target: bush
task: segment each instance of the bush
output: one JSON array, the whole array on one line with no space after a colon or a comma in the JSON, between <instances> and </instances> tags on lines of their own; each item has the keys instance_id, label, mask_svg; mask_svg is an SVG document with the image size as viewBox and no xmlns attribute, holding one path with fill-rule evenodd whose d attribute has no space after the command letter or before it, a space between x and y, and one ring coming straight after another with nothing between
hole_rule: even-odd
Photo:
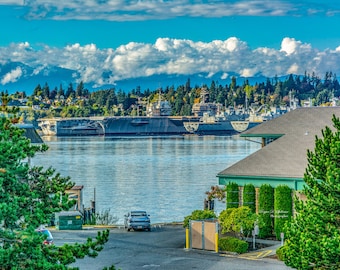
<instances>
[{"instance_id":1,"label":"bush","mask_svg":"<svg viewBox=\"0 0 340 270\"><path fill-rule=\"evenodd\" d=\"M194 210L191 215L187 216L184 218L183 227L185 228L189 228L189 221L192 220L202 220L211 219L215 219L217 218L215 213L213 211L209 210Z\"/></svg>"},{"instance_id":2,"label":"bush","mask_svg":"<svg viewBox=\"0 0 340 270\"><path fill-rule=\"evenodd\" d=\"M244 253L248 251L248 243L245 241L232 237L222 237L224 238L220 238L219 241L218 246L219 244L219 249L223 251L235 252L239 254L240 254Z\"/></svg>"},{"instance_id":3,"label":"bush","mask_svg":"<svg viewBox=\"0 0 340 270\"><path fill-rule=\"evenodd\" d=\"M276 250L276 253L278 260L283 261L284 261L284 246L282 246Z\"/></svg>"},{"instance_id":4,"label":"bush","mask_svg":"<svg viewBox=\"0 0 340 270\"><path fill-rule=\"evenodd\" d=\"M95 214L95 224L98 225L112 225L117 223L118 219L116 216L112 215L110 209L106 210L102 210L101 212Z\"/></svg>"},{"instance_id":5,"label":"bush","mask_svg":"<svg viewBox=\"0 0 340 270\"><path fill-rule=\"evenodd\" d=\"M257 219L257 215L252 212L250 208L246 206L243 206L238 208L230 208L222 211L219 217L222 233L232 233L236 236L242 236L250 234L254 227L254 223L255 223Z\"/></svg>"}]
</instances>

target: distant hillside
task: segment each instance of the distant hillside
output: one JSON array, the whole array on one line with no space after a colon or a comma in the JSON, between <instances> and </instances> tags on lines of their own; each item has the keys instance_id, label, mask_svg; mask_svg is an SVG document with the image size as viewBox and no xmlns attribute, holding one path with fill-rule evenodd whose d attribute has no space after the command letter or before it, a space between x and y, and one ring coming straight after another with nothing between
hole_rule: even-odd
<instances>
[{"instance_id":1,"label":"distant hillside","mask_svg":"<svg viewBox=\"0 0 340 270\"><path fill-rule=\"evenodd\" d=\"M77 71L67 69L58 67L41 67L37 73L37 70L24 64L12 62L0 66L0 76L1 80L0 91L7 91L11 94L17 91L25 91L27 95L31 95L35 87L39 84L43 87L46 82L52 91L56 86L59 90L60 85L66 90L71 82L75 88L78 85L75 82L78 75ZM189 78L190 80L190 86L201 86L205 84L209 86L213 80L214 81L223 86L230 83L231 77L236 76L238 85L242 85L245 80L248 80L251 85L252 84L263 82L267 80L267 78L260 75L255 77L247 78L241 77L235 73L229 73L229 77L225 79L221 79L223 73L218 73L210 77L206 74L200 73L201 74L181 75L169 75L165 74L155 75L148 77L135 78L119 81L117 81L115 85L103 85L97 88L94 84L88 83L84 83L85 87L92 92L97 90L113 88L127 92L137 88L139 86L142 91L149 89L153 91L161 87L163 88L173 86L176 88L180 85L185 85ZM11 74L12 78L8 77L12 70L16 70L16 73ZM4 84L5 81L11 81Z\"/></svg>"}]
</instances>

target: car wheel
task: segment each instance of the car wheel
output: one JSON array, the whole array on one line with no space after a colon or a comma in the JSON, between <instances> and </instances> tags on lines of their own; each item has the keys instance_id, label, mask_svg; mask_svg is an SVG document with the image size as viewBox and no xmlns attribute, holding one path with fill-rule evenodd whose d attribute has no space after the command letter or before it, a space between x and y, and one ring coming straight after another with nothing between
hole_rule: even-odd
<instances>
[{"instance_id":1,"label":"car wheel","mask_svg":"<svg viewBox=\"0 0 340 270\"><path fill-rule=\"evenodd\" d=\"M130 228L127 228L127 231L130 231Z\"/></svg>"}]
</instances>

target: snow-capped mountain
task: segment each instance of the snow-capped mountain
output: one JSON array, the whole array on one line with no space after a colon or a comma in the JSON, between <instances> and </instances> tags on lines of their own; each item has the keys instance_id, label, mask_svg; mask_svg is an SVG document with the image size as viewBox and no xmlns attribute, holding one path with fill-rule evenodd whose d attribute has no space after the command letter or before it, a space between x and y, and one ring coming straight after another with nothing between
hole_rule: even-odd
<instances>
[{"instance_id":1,"label":"snow-capped mountain","mask_svg":"<svg viewBox=\"0 0 340 270\"><path fill-rule=\"evenodd\" d=\"M8 93L12 93L25 91L27 95L31 95L36 87L40 84L42 88L46 83L51 90L62 87L65 91L71 83L74 89L75 89L79 82L79 74L77 71L54 66L34 68L24 64L16 62L12 62L0 66L0 79L1 77L0 91L8 91ZM113 84L104 84L99 86L94 83L84 82L85 87L92 92L97 90L113 88L127 92L140 87L141 91L149 90L153 91L160 88L172 87L176 88L181 85L185 85L190 79L190 87L207 85L209 87L213 81L217 84L225 85L230 83L232 76L235 76L239 85L242 85L245 80L248 80L250 84L260 83L268 79L260 75L256 77L247 78L241 77L235 73L229 73L228 78L222 78L222 73L218 73L212 76L202 73L181 75L174 75L162 74L145 77L134 78L117 81Z\"/></svg>"}]
</instances>

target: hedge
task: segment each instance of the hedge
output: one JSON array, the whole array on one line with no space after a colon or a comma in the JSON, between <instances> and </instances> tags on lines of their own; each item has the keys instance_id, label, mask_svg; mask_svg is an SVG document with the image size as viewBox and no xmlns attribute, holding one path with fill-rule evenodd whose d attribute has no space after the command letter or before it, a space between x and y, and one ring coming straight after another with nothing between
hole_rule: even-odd
<instances>
[{"instance_id":1,"label":"hedge","mask_svg":"<svg viewBox=\"0 0 340 270\"><path fill-rule=\"evenodd\" d=\"M239 188L237 183L234 183L230 182L226 187L226 197L227 195L226 204L226 208L238 208L239 206Z\"/></svg>"},{"instance_id":2,"label":"hedge","mask_svg":"<svg viewBox=\"0 0 340 270\"><path fill-rule=\"evenodd\" d=\"M273 215L274 211L274 188L268 184L264 184L260 186L259 193L259 211L258 211L261 222L260 221L260 226L259 237L262 238L266 238L273 235L274 221Z\"/></svg>"},{"instance_id":3,"label":"hedge","mask_svg":"<svg viewBox=\"0 0 340 270\"><path fill-rule=\"evenodd\" d=\"M219 250L233 252L240 254L244 253L248 251L248 246L249 246L247 242L233 237L221 237L218 242Z\"/></svg>"},{"instance_id":4,"label":"hedge","mask_svg":"<svg viewBox=\"0 0 340 270\"><path fill-rule=\"evenodd\" d=\"M286 185L280 185L274 189L274 228L276 237L279 241L281 239L280 235L283 230L283 229L285 223L290 221L292 217L292 202L293 204L292 195L292 190Z\"/></svg>"},{"instance_id":5,"label":"hedge","mask_svg":"<svg viewBox=\"0 0 340 270\"><path fill-rule=\"evenodd\" d=\"M215 213L213 212L215 211L207 210L195 210L190 214L192 215L189 215L184 218L183 225L184 228L189 228L189 224L190 220L200 220L213 219L217 218Z\"/></svg>"},{"instance_id":6,"label":"hedge","mask_svg":"<svg viewBox=\"0 0 340 270\"><path fill-rule=\"evenodd\" d=\"M248 206L254 214L256 211L256 195L255 188L253 184L246 184L243 189L243 206Z\"/></svg>"}]
</instances>

